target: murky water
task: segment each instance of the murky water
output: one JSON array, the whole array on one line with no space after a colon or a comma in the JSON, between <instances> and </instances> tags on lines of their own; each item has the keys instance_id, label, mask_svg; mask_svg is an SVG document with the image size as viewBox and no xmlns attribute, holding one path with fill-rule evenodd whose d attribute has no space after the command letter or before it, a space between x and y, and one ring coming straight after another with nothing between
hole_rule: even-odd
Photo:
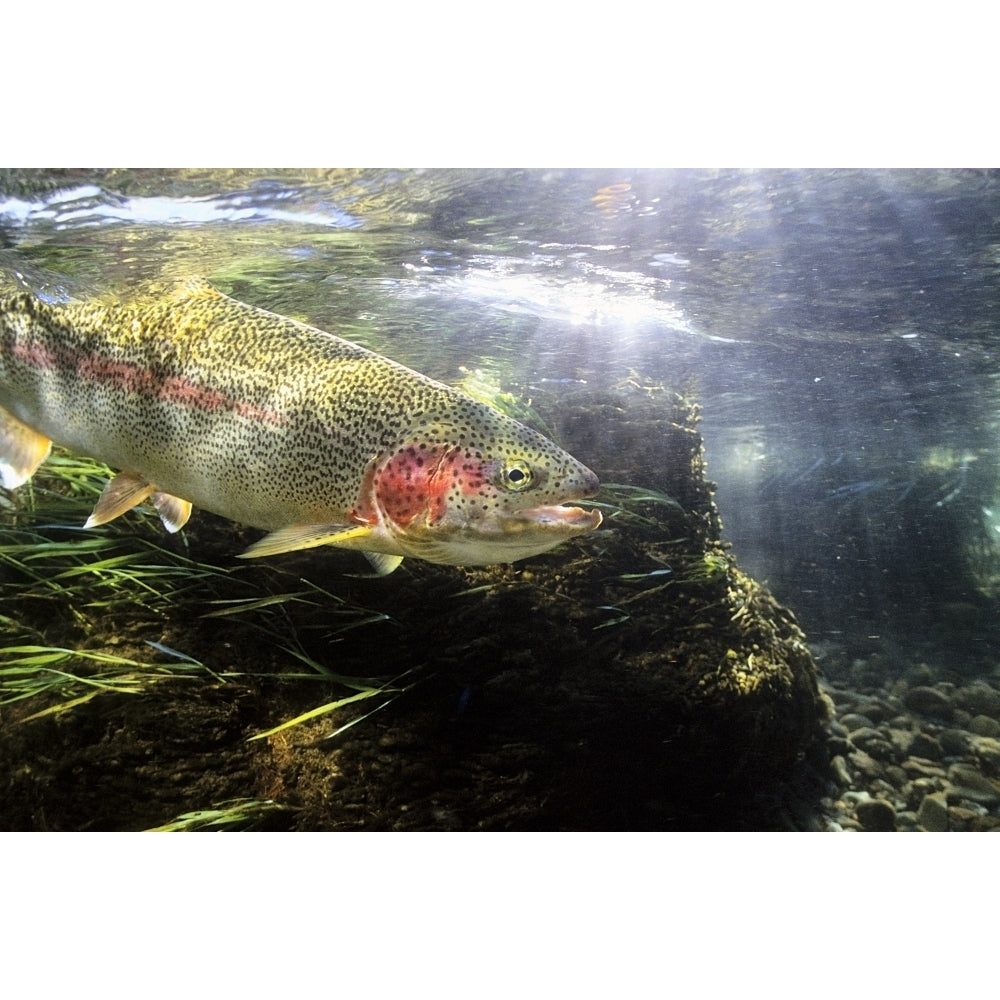
<instances>
[{"instance_id":1,"label":"murky water","mask_svg":"<svg viewBox=\"0 0 1000 1000\"><path fill-rule=\"evenodd\" d=\"M693 375L703 403L706 449L726 530L740 562L797 612L810 637L916 656L906 643L937 639L945 649L960 637L974 669L986 669L1000 639L993 626L1000 578L1000 512L996 304L1000 299L1000 175L976 171L370 171L201 171L7 172L0 175L0 293L23 287L55 299L128 291L148 283L197 274L244 301L309 321L451 383L475 368L513 390L555 400L579 386L612 387L631 377L674 385ZM640 485L647 470L635 467L630 479Z\"/></svg>"}]
</instances>

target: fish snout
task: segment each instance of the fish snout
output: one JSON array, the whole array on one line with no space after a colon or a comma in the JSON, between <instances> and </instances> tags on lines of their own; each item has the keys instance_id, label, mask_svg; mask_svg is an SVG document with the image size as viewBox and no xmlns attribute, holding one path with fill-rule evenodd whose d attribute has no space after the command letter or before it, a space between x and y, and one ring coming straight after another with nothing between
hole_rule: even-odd
<instances>
[{"instance_id":1,"label":"fish snout","mask_svg":"<svg viewBox=\"0 0 1000 1000\"><path fill-rule=\"evenodd\" d=\"M599 491L601 485L598 476L588 468L582 466L580 475L581 491L579 499L589 498L595 496Z\"/></svg>"}]
</instances>

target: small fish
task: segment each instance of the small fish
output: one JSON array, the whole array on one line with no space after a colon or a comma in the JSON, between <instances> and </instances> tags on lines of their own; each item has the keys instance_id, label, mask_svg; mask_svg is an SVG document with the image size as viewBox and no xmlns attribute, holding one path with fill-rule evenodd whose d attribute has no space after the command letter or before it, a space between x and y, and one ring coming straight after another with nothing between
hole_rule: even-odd
<instances>
[{"instance_id":1,"label":"small fish","mask_svg":"<svg viewBox=\"0 0 1000 1000\"><path fill-rule=\"evenodd\" d=\"M194 505L269 533L242 554L253 558L329 544L364 552L380 574L389 573L407 556L452 566L506 563L538 554L601 525L601 513L562 504L594 496L600 487L597 476L547 438L469 396L366 349L302 323L235 301L201 280L185 282L171 295L130 304L46 304L26 293L0 299L0 484L11 490L27 480L48 455L52 441L121 470L106 487L86 525L104 524L148 498L170 532L184 526Z\"/></svg>"}]
</instances>

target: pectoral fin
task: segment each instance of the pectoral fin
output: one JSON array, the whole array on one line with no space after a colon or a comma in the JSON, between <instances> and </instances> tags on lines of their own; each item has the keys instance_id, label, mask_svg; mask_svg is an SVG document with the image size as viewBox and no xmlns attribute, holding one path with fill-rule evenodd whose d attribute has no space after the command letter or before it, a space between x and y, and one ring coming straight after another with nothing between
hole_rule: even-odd
<instances>
[{"instance_id":1,"label":"pectoral fin","mask_svg":"<svg viewBox=\"0 0 1000 1000\"><path fill-rule=\"evenodd\" d=\"M364 541L373 534L372 527L361 525L324 525L294 525L275 530L247 548L244 552L240 554L240 558L255 558L328 545L338 545L354 549L364 549Z\"/></svg>"},{"instance_id":2,"label":"pectoral fin","mask_svg":"<svg viewBox=\"0 0 1000 1000\"><path fill-rule=\"evenodd\" d=\"M0 406L0 485L11 491L26 482L49 454L51 447L51 440L33 430Z\"/></svg>"},{"instance_id":3,"label":"pectoral fin","mask_svg":"<svg viewBox=\"0 0 1000 1000\"><path fill-rule=\"evenodd\" d=\"M365 548L365 542L373 535L373 529L365 525L294 525L274 531L247 548L238 558L257 558L328 545L338 546L362 551L375 571L375 575L384 576L393 572L402 562L403 556L371 551Z\"/></svg>"}]
</instances>

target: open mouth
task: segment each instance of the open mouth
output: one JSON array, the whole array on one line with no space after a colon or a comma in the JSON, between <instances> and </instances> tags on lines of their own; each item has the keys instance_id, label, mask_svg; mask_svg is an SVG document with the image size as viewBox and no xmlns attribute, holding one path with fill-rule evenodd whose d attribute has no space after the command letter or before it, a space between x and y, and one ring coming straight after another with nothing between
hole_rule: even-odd
<instances>
[{"instance_id":1,"label":"open mouth","mask_svg":"<svg viewBox=\"0 0 1000 1000\"><path fill-rule=\"evenodd\" d=\"M595 529L602 523L603 517L599 510L587 510L577 507L555 506L543 506L519 511L515 517L531 522L536 525L560 526L582 532Z\"/></svg>"}]
</instances>

